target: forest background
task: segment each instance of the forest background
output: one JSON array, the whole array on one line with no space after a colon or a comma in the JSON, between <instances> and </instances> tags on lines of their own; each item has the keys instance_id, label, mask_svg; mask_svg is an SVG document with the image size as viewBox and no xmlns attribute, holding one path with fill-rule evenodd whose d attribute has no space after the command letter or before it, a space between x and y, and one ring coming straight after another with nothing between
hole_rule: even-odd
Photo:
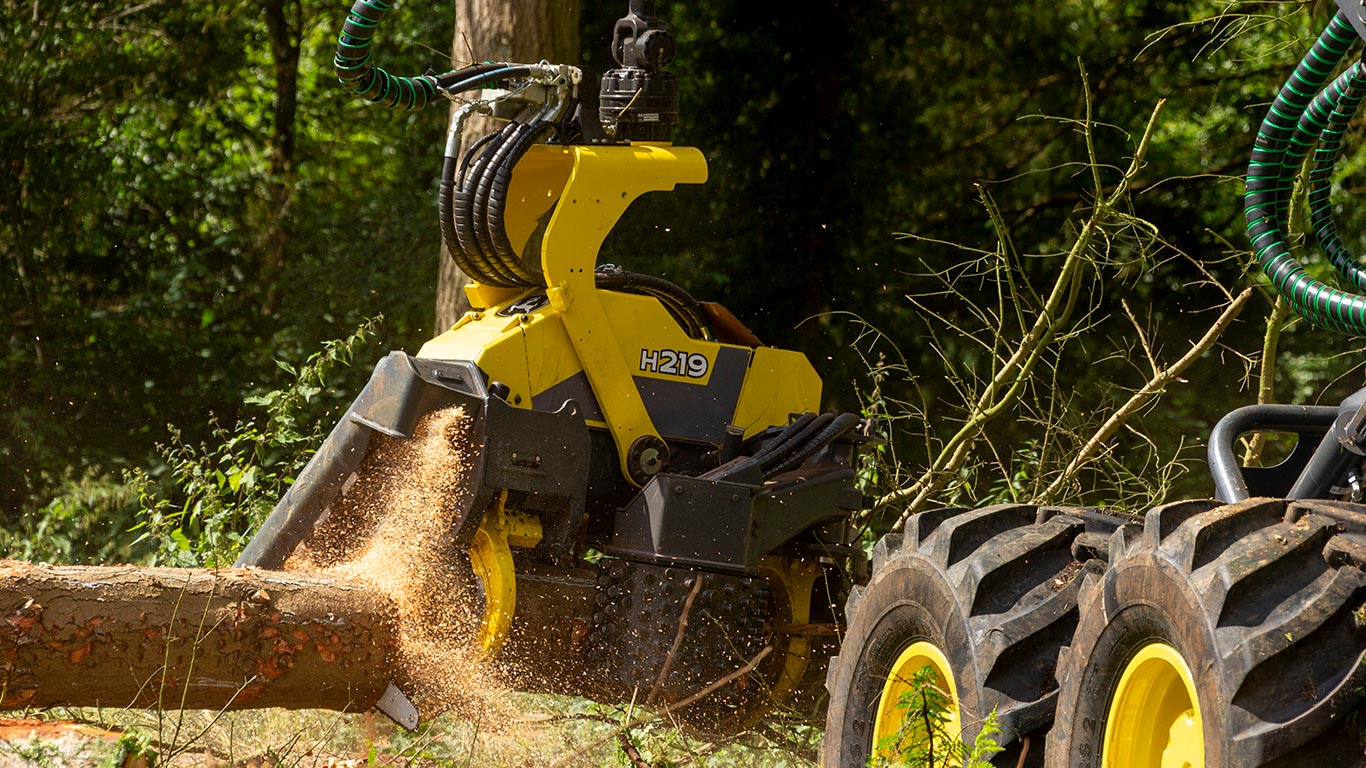
<instances>
[{"instance_id":1,"label":"forest background","mask_svg":"<svg viewBox=\"0 0 1366 768\"><path fill-rule=\"evenodd\" d=\"M975 382L991 377L991 323L1002 280L981 258L1010 253L1010 289L1025 297L1046 291L1097 192L1115 188L1158 101L1165 100L1141 168L1126 183L1127 227L1109 232L1083 291L1086 306L1025 400L973 442L992 462L964 467L934 500L976 503L1030 495L1068 462L1070 442L1049 440L1050 429L1084 436L1150 378L1147 357L1183 355L1240 289L1256 286L1254 299L1215 345L1105 443L1105 465L1075 475L1053 500L1122 506L1211 492L1201 453L1211 426L1228 409L1256 401L1264 337L1273 304L1242 237L1241 178L1265 106L1334 10L1331 3L1158 0L812 2L804 9L736 0L658 3L677 36L682 118L675 142L701 148L710 162L710 182L638 202L606 244L600 261L663 276L728 307L768 343L805 351L824 377L826 406L878 415L895 464L868 471L874 491L891 492L941 448ZM330 60L345 7L315 0L92 2L11 3L0 25L0 447L0 554L76 562L154 559L155 545L133 530L150 498L185 498L175 446L209 455L264 424L309 357L381 314L324 379L309 382L290 414L299 440L275 440L250 466L224 459L217 482L243 495L333 422L386 349L414 351L433 334L439 254L435 194L446 112L394 113L351 99L336 83ZM1362 383L1355 343L1286 318L1272 318L1281 333L1272 397L1278 401L1333 402ZM452 6L411 0L390 14L378 38L380 63L401 74L446 68L451 56ZM584 63L605 70L609 33L625 2L592 2L578 10ZM1335 183L1341 228L1358 247L1363 209L1350 202L1362 164L1351 160ZM1116 491L1120 474L1147 492Z\"/></svg>"}]
</instances>

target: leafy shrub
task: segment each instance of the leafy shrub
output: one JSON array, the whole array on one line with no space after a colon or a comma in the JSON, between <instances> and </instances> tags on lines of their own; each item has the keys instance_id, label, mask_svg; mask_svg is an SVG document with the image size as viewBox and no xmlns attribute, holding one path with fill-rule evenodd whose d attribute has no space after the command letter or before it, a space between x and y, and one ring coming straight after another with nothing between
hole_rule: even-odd
<instances>
[{"instance_id":1,"label":"leafy shrub","mask_svg":"<svg viewBox=\"0 0 1366 768\"><path fill-rule=\"evenodd\" d=\"M263 417L246 419L229 428L214 421L211 441L194 445L181 440L181 432L171 426L171 442L157 447L167 467L166 477L158 480L139 470L130 477L142 504L139 541L153 545L152 563L181 566L217 566L230 564L292 482L321 442L328 420L316 411L329 376L337 367L347 365L373 335L382 318L378 317L365 321L349 338L329 341L298 367L277 360L279 367L294 378L286 387L246 399L247 404L263 408Z\"/></svg>"}]
</instances>

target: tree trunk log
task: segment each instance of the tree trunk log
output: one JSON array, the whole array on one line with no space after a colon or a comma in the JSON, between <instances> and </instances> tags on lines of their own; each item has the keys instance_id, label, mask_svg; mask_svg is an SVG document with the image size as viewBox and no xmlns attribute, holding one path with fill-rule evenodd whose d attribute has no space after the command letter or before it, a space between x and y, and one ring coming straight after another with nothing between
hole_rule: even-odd
<instances>
[{"instance_id":1,"label":"tree trunk log","mask_svg":"<svg viewBox=\"0 0 1366 768\"><path fill-rule=\"evenodd\" d=\"M394 605L375 591L329 577L244 569L195 569L50 566L0 560L0 709L61 706L102 706L177 709L316 708L356 711L372 707L390 682L397 653L397 620Z\"/></svg>"}]
</instances>

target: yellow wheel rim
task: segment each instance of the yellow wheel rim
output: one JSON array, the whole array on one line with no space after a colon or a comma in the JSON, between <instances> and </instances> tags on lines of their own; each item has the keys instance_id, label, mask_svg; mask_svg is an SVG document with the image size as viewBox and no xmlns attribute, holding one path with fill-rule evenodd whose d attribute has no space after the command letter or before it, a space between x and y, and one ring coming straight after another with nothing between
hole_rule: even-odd
<instances>
[{"instance_id":1,"label":"yellow wheel rim","mask_svg":"<svg viewBox=\"0 0 1366 768\"><path fill-rule=\"evenodd\" d=\"M1204 768L1204 747L1202 723L1195 684L1188 666L1175 649L1163 643L1153 643L1142 648L1125 668L1112 698L1106 724L1102 757L1102 768Z\"/></svg>"},{"instance_id":2,"label":"yellow wheel rim","mask_svg":"<svg viewBox=\"0 0 1366 768\"><path fill-rule=\"evenodd\" d=\"M778 607L779 620L798 627L809 623L811 602L815 584L822 574L822 569L816 562L785 558L768 555L760 558L759 564L762 574L772 587L774 600ZM811 643L808 637L794 634L787 637L783 670L770 691L770 700L785 704L801 684L811 658Z\"/></svg>"},{"instance_id":3,"label":"yellow wheel rim","mask_svg":"<svg viewBox=\"0 0 1366 768\"><path fill-rule=\"evenodd\" d=\"M918 671L926 668L930 670L932 683L946 694L949 700L948 712L949 718L945 726L946 733L955 740L961 737L961 727L957 696L950 664L944 653L931 642L918 641L903 650L889 671L878 703L873 735L873 750L877 756L895 759L898 755L880 746L890 737L895 737L905 720L906 710L898 705L904 694L913 691L912 681Z\"/></svg>"}]
</instances>

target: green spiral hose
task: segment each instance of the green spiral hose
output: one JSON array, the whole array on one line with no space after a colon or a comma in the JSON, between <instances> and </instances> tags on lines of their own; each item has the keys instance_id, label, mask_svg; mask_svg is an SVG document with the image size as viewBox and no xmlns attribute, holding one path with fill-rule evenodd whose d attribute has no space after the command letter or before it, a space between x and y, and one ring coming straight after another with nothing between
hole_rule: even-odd
<instances>
[{"instance_id":1,"label":"green spiral hose","mask_svg":"<svg viewBox=\"0 0 1366 768\"><path fill-rule=\"evenodd\" d=\"M1316 143L1315 166L1311 175L1310 212L1316 238L1344 278L1361 288L1366 280L1359 265L1342 244L1332 220L1328 196L1330 180L1345 125L1360 104L1366 84L1366 74L1358 61L1334 80L1334 72L1358 38L1345 14L1337 13L1277 95L1261 125L1247 173L1245 203L1248 234L1263 270L1297 313L1314 324L1358 336L1366 336L1366 297L1335 289L1311 277L1291 252L1287 230L1291 194L1299 167Z\"/></svg>"},{"instance_id":2,"label":"green spiral hose","mask_svg":"<svg viewBox=\"0 0 1366 768\"><path fill-rule=\"evenodd\" d=\"M1324 93L1330 95L1334 105L1326 119L1314 157L1314 165L1309 177L1310 189L1307 197L1311 224L1321 248L1341 275L1358 290L1366 290L1366 270L1343 244L1332 216L1332 209L1329 199L1332 177L1347 125L1366 95L1366 65L1359 61L1350 66Z\"/></svg>"},{"instance_id":3,"label":"green spiral hose","mask_svg":"<svg viewBox=\"0 0 1366 768\"><path fill-rule=\"evenodd\" d=\"M403 110L421 110L437 95L437 79L429 74L412 78L394 76L374 65L371 59L371 47L375 30L391 7L383 0L356 0L347 16L334 59L334 67L341 82L362 98L391 108Z\"/></svg>"}]
</instances>

